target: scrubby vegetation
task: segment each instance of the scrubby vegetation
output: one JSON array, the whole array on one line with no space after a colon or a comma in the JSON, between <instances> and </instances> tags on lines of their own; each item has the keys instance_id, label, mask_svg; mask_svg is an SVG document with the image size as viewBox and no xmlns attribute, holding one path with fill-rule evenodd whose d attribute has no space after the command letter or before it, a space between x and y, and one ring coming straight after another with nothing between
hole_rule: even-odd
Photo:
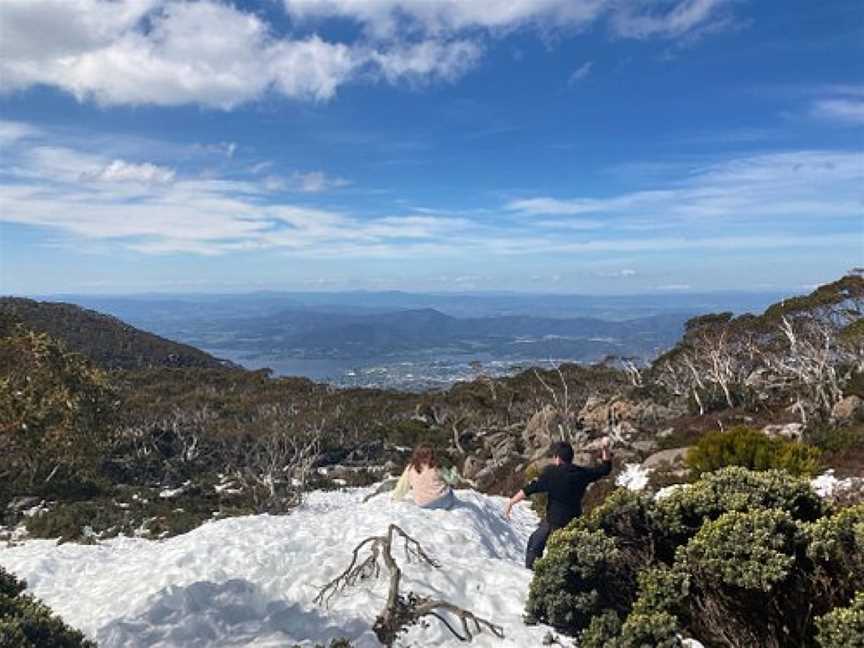
<instances>
[{"instance_id":1,"label":"scrubby vegetation","mask_svg":"<svg viewBox=\"0 0 864 648\"><path fill-rule=\"evenodd\" d=\"M803 443L775 438L770 438L762 432L742 425L727 431L713 431L705 434L691 450L687 456L686 463L697 475L714 471L727 466L739 466L755 470L781 469L797 476L812 476L821 469L821 453L819 449Z\"/></svg>"},{"instance_id":2,"label":"scrubby vegetation","mask_svg":"<svg viewBox=\"0 0 864 648\"><path fill-rule=\"evenodd\" d=\"M96 648L95 644L85 638L83 634L67 625L46 606L30 595L23 593L27 585L0 567L0 646L6 648Z\"/></svg>"},{"instance_id":3,"label":"scrubby vegetation","mask_svg":"<svg viewBox=\"0 0 864 648\"><path fill-rule=\"evenodd\" d=\"M824 648L861 648L864 644L864 590L857 593L851 604L847 607L840 607L817 619L818 632L817 636L819 644Z\"/></svg>"},{"instance_id":4,"label":"scrubby vegetation","mask_svg":"<svg viewBox=\"0 0 864 648\"><path fill-rule=\"evenodd\" d=\"M806 476L831 466L839 476L858 475L864 455L864 409L853 400L864 382L864 344L859 319L864 279L852 276L758 316L711 315L692 319L683 340L651 366L641 368L620 357L592 366L566 364L550 369L531 369L499 380L481 376L445 390L419 394L373 389L336 389L301 378L273 378L268 371L242 371L106 317L74 307L10 299L0 301L0 507L6 527L24 522L31 535L90 542L119 533L155 538L182 532L215 517L266 511L276 513L292 510L305 490L371 483L401 468L411 447L423 442L434 446L445 465L455 465L480 491L510 494L542 467L542 458L550 442L562 437L573 442L583 460L590 461L590 445L599 435L616 439L618 463L637 463L666 448L687 460L653 468L651 487L684 482L721 467L735 465L758 470L778 468ZM784 424L799 423L801 441L768 438L760 429L769 424ZM586 510L601 504L614 485L611 478L596 484L586 496ZM835 411L844 399L850 400L842 418Z\"/></svg>"},{"instance_id":5,"label":"scrubby vegetation","mask_svg":"<svg viewBox=\"0 0 864 648\"><path fill-rule=\"evenodd\" d=\"M841 611L864 586L864 505L831 512L805 482L783 471L758 472L732 466L713 473L658 500L619 490L590 514L551 537L545 557L536 563L527 610L529 617L581 637L581 646L676 646L682 637L693 637L711 646L828 646L838 628L837 620L845 614L854 616L855 610Z\"/></svg>"}]
</instances>

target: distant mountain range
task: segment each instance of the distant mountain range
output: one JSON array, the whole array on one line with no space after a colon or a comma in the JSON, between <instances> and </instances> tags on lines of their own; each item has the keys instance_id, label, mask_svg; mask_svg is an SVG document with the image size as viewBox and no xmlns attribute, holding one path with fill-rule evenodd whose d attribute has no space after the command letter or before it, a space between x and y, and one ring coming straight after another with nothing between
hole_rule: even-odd
<instances>
[{"instance_id":1,"label":"distant mountain range","mask_svg":"<svg viewBox=\"0 0 864 648\"><path fill-rule=\"evenodd\" d=\"M397 291L349 291L345 292L256 292L241 294L149 294L120 296L110 295L47 295L33 297L40 300L72 303L113 315L139 326L163 322L181 322L197 318L228 319L264 316L290 311L356 314L390 313L395 311L433 309L456 318L493 317L523 315L564 319L583 317L619 321L675 312L693 314L728 311L736 313L760 312L786 295L779 292L753 292L733 291L698 294L670 292L646 295L601 296L569 294L481 293L413 293Z\"/></svg>"},{"instance_id":2,"label":"distant mountain range","mask_svg":"<svg viewBox=\"0 0 864 648\"><path fill-rule=\"evenodd\" d=\"M65 296L62 303L16 298L0 298L0 313L7 313L34 330L48 333L105 367L127 369L162 366L220 367L232 364L218 358L229 358L250 367L270 366L283 375L300 374L322 379L361 375L351 370L386 366L387 380L397 384L434 377L437 383L460 378L474 359L496 365L499 372L512 365L543 364L550 360L592 362L613 355L650 360L678 342L685 322L696 314L720 310L740 312L760 311L776 297L768 294L734 293L625 297L594 297L558 295L481 294L475 295L347 292L343 293L267 293L216 295Z\"/></svg>"},{"instance_id":3,"label":"distant mountain range","mask_svg":"<svg viewBox=\"0 0 864 648\"><path fill-rule=\"evenodd\" d=\"M568 357L572 359L595 359L609 353L644 356L653 355L676 341L689 314L667 314L613 323L588 317L567 319L519 316L456 318L434 309L415 309L371 314L330 313L290 310L262 317L203 322L195 323L196 335L183 338L207 348L220 348L279 356L369 359L401 355L429 354L438 351L450 353L482 353L512 358L531 357Z\"/></svg>"}]
</instances>

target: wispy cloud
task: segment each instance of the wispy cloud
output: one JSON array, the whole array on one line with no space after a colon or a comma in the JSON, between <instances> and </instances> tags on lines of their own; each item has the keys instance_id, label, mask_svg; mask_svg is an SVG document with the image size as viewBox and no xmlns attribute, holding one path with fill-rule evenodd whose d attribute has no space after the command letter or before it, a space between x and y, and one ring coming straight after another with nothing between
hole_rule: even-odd
<instances>
[{"instance_id":1,"label":"wispy cloud","mask_svg":"<svg viewBox=\"0 0 864 648\"><path fill-rule=\"evenodd\" d=\"M88 147L86 137L76 141L53 133L0 123L0 133L28 133L4 148L4 166L0 171L0 221L23 224L145 254L222 254L267 249L316 258L492 258L531 255L598 255L672 252L760 250L850 246L849 228L860 227L863 156L847 152L805 151L738 158L695 168L685 180L658 185L655 189L605 197L532 197L513 201L500 210L493 205L467 210L406 207L403 212L358 213L326 205L324 188L339 184L339 179L322 171L297 173L294 196L274 192L274 187L241 160L226 175L204 174L205 166L174 168L157 159L109 157ZM816 219L842 224L817 235L788 227L796 219L812 222ZM609 271L619 278L636 276L629 261Z\"/></svg>"},{"instance_id":2,"label":"wispy cloud","mask_svg":"<svg viewBox=\"0 0 864 648\"><path fill-rule=\"evenodd\" d=\"M271 175L266 176L262 181L265 188L269 191L293 191L305 193L319 193L347 186L352 182L340 177L329 175L322 171L311 171L309 172L294 172L286 177ZM262 168L259 163L252 169Z\"/></svg>"},{"instance_id":3,"label":"wispy cloud","mask_svg":"<svg viewBox=\"0 0 864 648\"><path fill-rule=\"evenodd\" d=\"M162 184L169 183L174 180L175 173L173 169L148 163L136 164L117 159L97 171L86 171L81 174L81 179L85 181L114 182L138 182L150 184Z\"/></svg>"},{"instance_id":4,"label":"wispy cloud","mask_svg":"<svg viewBox=\"0 0 864 648\"><path fill-rule=\"evenodd\" d=\"M854 98L837 98L835 99L824 99L815 102L812 109L815 116L854 124L860 124L864 125L864 98L860 99Z\"/></svg>"},{"instance_id":5,"label":"wispy cloud","mask_svg":"<svg viewBox=\"0 0 864 648\"><path fill-rule=\"evenodd\" d=\"M593 62L589 61L579 66L568 78L568 85L574 85L587 78L591 73L593 66Z\"/></svg>"},{"instance_id":6,"label":"wispy cloud","mask_svg":"<svg viewBox=\"0 0 864 648\"><path fill-rule=\"evenodd\" d=\"M844 84L830 84L808 89L808 93L817 96L810 102L810 114L814 117L843 124L864 125L864 85Z\"/></svg>"},{"instance_id":7,"label":"wispy cloud","mask_svg":"<svg viewBox=\"0 0 864 648\"><path fill-rule=\"evenodd\" d=\"M862 216L862 187L864 183L864 155L856 152L822 151L797 151L787 153L761 154L714 163L691 171L684 179L656 189L622 194L603 198L584 197L566 198L539 196L511 201L507 206L511 211L528 216L604 216L608 219L630 219L633 223L698 219L701 223L716 219L733 220L848 217Z\"/></svg>"}]
</instances>

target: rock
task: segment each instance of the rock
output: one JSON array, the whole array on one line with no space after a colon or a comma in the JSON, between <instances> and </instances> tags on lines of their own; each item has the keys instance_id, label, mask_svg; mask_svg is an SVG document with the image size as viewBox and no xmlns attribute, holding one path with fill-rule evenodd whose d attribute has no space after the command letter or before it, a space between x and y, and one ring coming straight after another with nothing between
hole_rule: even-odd
<instances>
[{"instance_id":1,"label":"rock","mask_svg":"<svg viewBox=\"0 0 864 648\"><path fill-rule=\"evenodd\" d=\"M546 445L535 450L529 457L529 463L535 462L550 458L551 454L551 445Z\"/></svg>"},{"instance_id":2,"label":"rock","mask_svg":"<svg viewBox=\"0 0 864 648\"><path fill-rule=\"evenodd\" d=\"M804 426L800 423L790 423L786 424L780 424L768 425L762 428L761 432L772 438L780 438L793 441L801 441L803 437Z\"/></svg>"},{"instance_id":3,"label":"rock","mask_svg":"<svg viewBox=\"0 0 864 648\"><path fill-rule=\"evenodd\" d=\"M685 458L690 448L687 447L663 450L655 453L648 457L643 463L643 467L654 469L658 468L664 464L668 464L671 468L683 467Z\"/></svg>"},{"instance_id":4,"label":"rock","mask_svg":"<svg viewBox=\"0 0 864 648\"><path fill-rule=\"evenodd\" d=\"M636 441L631 444L634 449L640 452L645 454L649 454L656 450L657 446L656 442L650 439Z\"/></svg>"},{"instance_id":5,"label":"rock","mask_svg":"<svg viewBox=\"0 0 864 648\"><path fill-rule=\"evenodd\" d=\"M631 444L634 438L638 437L641 433L633 424L628 421L622 421L613 425L609 431L609 436L618 444Z\"/></svg>"},{"instance_id":6,"label":"rock","mask_svg":"<svg viewBox=\"0 0 864 648\"><path fill-rule=\"evenodd\" d=\"M478 472L473 480L478 490L493 494L504 494L511 495L517 483L521 484L523 477L521 473L516 473L515 468L522 461L519 455L509 457L491 460Z\"/></svg>"},{"instance_id":7,"label":"rock","mask_svg":"<svg viewBox=\"0 0 864 648\"><path fill-rule=\"evenodd\" d=\"M597 432L606 432L626 423L634 428L641 426L655 425L679 414L667 407L658 404L650 400L636 402L620 399L616 397L605 401L596 397L590 397L579 413L577 419L583 428Z\"/></svg>"},{"instance_id":8,"label":"rock","mask_svg":"<svg viewBox=\"0 0 864 648\"><path fill-rule=\"evenodd\" d=\"M858 419L864 418L864 401L856 395L850 395L837 402L832 409L832 418L838 421L852 421Z\"/></svg>"},{"instance_id":9,"label":"rock","mask_svg":"<svg viewBox=\"0 0 864 648\"><path fill-rule=\"evenodd\" d=\"M560 412L550 405L546 405L531 417L522 434L523 443L527 452L540 448L547 447L556 440L561 438L564 427L564 419Z\"/></svg>"}]
</instances>

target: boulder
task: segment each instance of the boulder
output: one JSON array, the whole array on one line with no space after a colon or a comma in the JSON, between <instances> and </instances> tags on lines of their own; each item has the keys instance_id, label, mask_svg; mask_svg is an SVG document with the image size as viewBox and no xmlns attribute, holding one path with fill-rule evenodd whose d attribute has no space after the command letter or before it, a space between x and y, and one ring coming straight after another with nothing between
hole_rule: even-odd
<instances>
[{"instance_id":1,"label":"boulder","mask_svg":"<svg viewBox=\"0 0 864 648\"><path fill-rule=\"evenodd\" d=\"M473 480L476 484L476 488L484 493L512 495L513 491L520 486L523 480L523 475L514 469L523 461L519 455L509 457L490 460L476 474Z\"/></svg>"},{"instance_id":2,"label":"boulder","mask_svg":"<svg viewBox=\"0 0 864 648\"><path fill-rule=\"evenodd\" d=\"M690 448L687 447L663 450L655 453L646 458L642 465L645 468L656 469L665 464L673 468L683 468L685 459Z\"/></svg>"},{"instance_id":3,"label":"boulder","mask_svg":"<svg viewBox=\"0 0 864 648\"><path fill-rule=\"evenodd\" d=\"M772 438L779 438L792 441L801 441L803 437L804 426L800 423L790 423L786 424L776 424L768 425L762 428L762 433Z\"/></svg>"},{"instance_id":4,"label":"boulder","mask_svg":"<svg viewBox=\"0 0 864 648\"><path fill-rule=\"evenodd\" d=\"M842 422L851 421L864 418L864 401L858 395L850 395L837 402L832 409L832 417L835 421Z\"/></svg>"},{"instance_id":5,"label":"boulder","mask_svg":"<svg viewBox=\"0 0 864 648\"><path fill-rule=\"evenodd\" d=\"M547 447L556 440L561 438L565 423L564 418L558 410L550 405L546 405L535 413L528 422L522 434L522 439L527 453L540 448Z\"/></svg>"},{"instance_id":6,"label":"boulder","mask_svg":"<svg viewBox=\"0 0 864 648\"><path fill-rule=\"evenodd\" d=\"M644 454L648 454L654 452L657 448L657 444L654 440L648 439L636 441L631 444L633 448L639 452Z\"/></svg>"}]
</instances>

